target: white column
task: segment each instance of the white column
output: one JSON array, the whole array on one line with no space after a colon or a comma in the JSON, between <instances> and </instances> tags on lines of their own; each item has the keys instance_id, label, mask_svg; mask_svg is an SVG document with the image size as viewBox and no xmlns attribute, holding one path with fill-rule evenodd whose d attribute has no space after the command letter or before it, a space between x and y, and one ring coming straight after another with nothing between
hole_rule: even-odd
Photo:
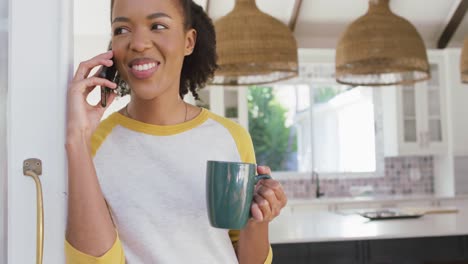
<instances>
[{"instance_id":1,"label":"white column","mask_svg":"<svg viewBox=\"0 0 468 264\"><path fill-rule=\"evenodd\" d=\"M441 82L441 89L444 89L446 94L442 103L441 107L445 107L447 120L447 133L442 135L446 136L448 148L447 152L434 158L434 186L436 194L449 196L467 194L468 192L468 186L465 182L466 171L468 166L463 163L456 162L457 159L462 159L468 157L468 126L466 100L468 97L468 85L464 85L460 80L460 63L461 49L458 48L454 49L448 49L444 50L444 63L445 67L440 69L445 77L443 82Z\"/></svg>"},{"instance_id":2,"label":"white column","mask_svg":"<svg viewBox=\"0 0 468 264\"><path fill-rule=\"evenodd\" d=\"M248 98L247 100L248 92L248 87L246 86L241 86L243 87L238 87L238 118L239 124L243 126L244 128L248 130Z\"/></svg>"},{"instance_id":3,"label":"white column","mask_svg":"<svg viewBox=\"0 0 468 264\"><path fill-rule=\"evenodd\" d=\"M36 255L36 190L33 178L23 176L22 165L24 160L30 158L42 159L43 171L41 178L44 196L45 224L44 263L56 264L64 263L63 251L66 211L66 158L64 146L66 92L68 81L72 74L72 48L73 22L72 0L45 0L41 1L16 0L10 1L9 52L9 85L7 113L8 175L8 264L35 263Z\"/></svg>"},{"instance_id":4,"label":"white column","mask_svg":"<svg viewBox=\"0 0 468 264\"><path fill-rule=\"evenodd\" d=\"M205 88L210 89L210 94L209 92L210 98L209 97L210 110L214 113L223 116L225 115L224 100L224 87L220 86L210 86Z\"/></svg>"}]
</instances>

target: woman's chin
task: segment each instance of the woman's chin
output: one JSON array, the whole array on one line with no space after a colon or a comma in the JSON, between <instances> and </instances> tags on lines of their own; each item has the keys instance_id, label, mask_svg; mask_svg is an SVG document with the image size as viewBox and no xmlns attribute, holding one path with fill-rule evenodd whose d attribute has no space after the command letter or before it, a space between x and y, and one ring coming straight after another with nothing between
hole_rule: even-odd
<instances>
[{"instance_id":1,"label":"woman's chin","mask_svg":"<svg viewBox=\"0 0 468 264\"><path fill-rule=\"evenodd\" d=\"M146 87L138 86L136 87L132 87L132 97L136 97L143 100L151 100L159 96L161 93L157 88L156 86Z\"/></svg>"}]
</instances>

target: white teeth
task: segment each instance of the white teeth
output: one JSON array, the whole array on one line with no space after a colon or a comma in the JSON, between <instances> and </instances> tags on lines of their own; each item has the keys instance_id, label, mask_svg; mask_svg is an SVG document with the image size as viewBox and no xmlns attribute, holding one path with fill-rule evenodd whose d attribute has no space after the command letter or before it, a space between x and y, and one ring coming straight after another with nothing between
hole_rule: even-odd
<instances>
[{"instance_id":1,"label":"white teeth","mask_svg":"<svg viewBox=\"0 0 468 264\"><path fill-rule=\"evenodd\" d=\"M138 65L134 65L133 64L132 69L139 71L144 71L154 68L156 65L156 63L147 63L149 64Z\"/></svg>"}]
</instances>

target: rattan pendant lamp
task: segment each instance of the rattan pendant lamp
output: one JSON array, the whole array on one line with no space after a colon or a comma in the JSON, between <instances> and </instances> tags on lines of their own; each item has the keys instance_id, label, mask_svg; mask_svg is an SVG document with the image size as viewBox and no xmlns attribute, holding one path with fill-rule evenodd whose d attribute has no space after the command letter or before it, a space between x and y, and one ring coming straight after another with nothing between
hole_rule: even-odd
<instances>
[{"instance_id":1,"label":"rattan pendant lamp","mask_svg":"<svg viewBox=\"0 0 468 264\"><path fill-rule=\"evenodd\" d=\"M425 46L421 37L414 26L407 20L391 12L389 5L389 0L370 0L368 12L350 24L339 40L336 51L336 79L339 83L352 85L375 86L406 84L430 79L430 70Z\"/></svg>"},{"instance_id":2,"label":"rattan pendant lamp","mask_svg":"<svg viewBox=\"0 0 468 264\"><path fill-rule=\"evenodd\" d=\"M461 61L460 66L461 72L461 81L464 83L468 83L468 36L464 38L464 43L461 55Z\"/></svg>"},{"instance_id":3,"label":"rattan pendant lamp","mask_svg":"<svg viewBox=\"0 0 468 264\"><path fill-rule=\"evenodd\" d=\"M236 0L234 9L229 13L215 22L215 27L217 39L217 46L218 62L219 68L216 72L212 84L219 85L248 85L270 83L291 78L297 76L298 72L297 43L292 33L286 25L269 15L259 10L254 0Z\"/></svg>"}]
</instances>

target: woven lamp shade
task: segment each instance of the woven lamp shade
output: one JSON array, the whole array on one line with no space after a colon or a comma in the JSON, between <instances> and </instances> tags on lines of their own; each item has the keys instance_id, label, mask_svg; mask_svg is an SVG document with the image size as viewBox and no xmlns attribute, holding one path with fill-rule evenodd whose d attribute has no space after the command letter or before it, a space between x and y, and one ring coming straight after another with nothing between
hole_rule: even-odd
<instances>
[{"instance_id":1,"label":"woven lamp shade","mask_svg":"<svg viewBox=\"0 0 468 264\"><path fill-rule=\"evenodd\" d=\"M223 85L248 85L269 83L294 77L298 75L298 67L297 44L295 39L288 27L281 22L271 16L260 11L256 5L255 0L236 0L235 8L225 16L221 18L214 23L217 37L217 49L219 70L217 70L213 79L212 84Z\"/></svg>"},{"instance_id":2,"label":"woven lamp shade","mask_svg":"<svg viewBox=\"0 0 468 264\"><path fill-rule=\"evenodd\" d=\"M468 83L468 38L467 36L464 40L464 43L461 55L461 66L460 64L461 70L461 81L464 83Z\"/></svg>"},{"instance_id":3,"label":"woven lamp shade","mask_svg":"<svg viewBox=\"0 0 468 264\"><path fill-rule=\"evenodd\" d=\"M370 0L368 12L350 24L339 40L336 51L336 79L339 83L352 85L375 86L403 84L407 84L430 79L430 69L424 43L416 29L409 21L391 12L389 5L389 0Z\"/></svg>"}]
</instances>

